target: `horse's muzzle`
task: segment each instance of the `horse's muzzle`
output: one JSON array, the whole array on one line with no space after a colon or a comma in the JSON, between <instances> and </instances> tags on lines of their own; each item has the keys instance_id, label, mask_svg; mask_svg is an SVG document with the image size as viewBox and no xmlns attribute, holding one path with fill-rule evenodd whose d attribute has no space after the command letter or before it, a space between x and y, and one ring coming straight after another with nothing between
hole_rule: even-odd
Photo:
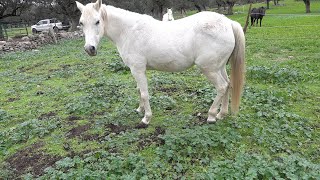
<instances>
[{"instance_id":1,"label":"horse's muzzle","mask_svg":"<svg viewBox=\"0 0 320 180\"><path fill-rule=\"evenodd\" d=\"M91 56L95 56L97 53L97 51L95 47L93 46L87 46L86 48L85 46L85 51Z\"/></svg>"}]
</instances>

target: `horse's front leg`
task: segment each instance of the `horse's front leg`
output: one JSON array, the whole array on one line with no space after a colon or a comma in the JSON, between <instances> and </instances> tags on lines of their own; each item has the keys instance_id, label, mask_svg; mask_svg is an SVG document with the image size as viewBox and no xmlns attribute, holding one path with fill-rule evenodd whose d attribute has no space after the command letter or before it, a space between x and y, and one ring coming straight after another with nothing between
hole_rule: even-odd
<instances>
[{"instance_id":1,"label":"horse's front leg","mask_svg":"<svg viewBox=\"0 0 320 180\"><path fill-rule=\"evenodd\" d=\"M147 124L145 125L149 124L150 121L152 116L152 113L149 101L148 86L147 84L146 69L145 67L141 68L133 67L135 68L131 68L131 72L137 83L139 91L140 91L140 99L139 108L136 110L142 112L144 108L145 113L143 119L142 118L142 123Z\"/></svg>"}]
</instances>

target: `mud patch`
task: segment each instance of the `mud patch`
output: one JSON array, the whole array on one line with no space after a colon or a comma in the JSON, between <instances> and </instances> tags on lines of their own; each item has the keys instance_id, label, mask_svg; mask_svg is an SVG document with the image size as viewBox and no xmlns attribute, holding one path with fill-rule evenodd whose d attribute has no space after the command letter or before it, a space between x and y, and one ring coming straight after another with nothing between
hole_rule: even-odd
<instances>
[{"instance_id":1,"label":"mud patch","mask_svg":"<svg viewBox=\"0 0 320 180\"><path fill-rule=\"evenodd\" d=\"M181 127L184 129L191 128L195 126L200 126L206 124L207 124L207 113L203 112L197 112L192 115L194 118L190 121L189 122L189 123L185 125L187 126Z\"/></svg>"},{"instance_id":2,"label":"mud patch","mask_svg":"<svg viewBox=\"0 0 320 180\"><path fill-rule=\"evenodd\" d=\"M107 136L111 134L115 134L117 135L127 131L133 129L133 128L129 126L123 125L113 124L111 123L104 126L105 128L105 132L103 135L95 134L81 134L83 133L89 129L90 129L90 125L89 127L85 126L81 126L74 128L73 129L69 131L69 135L66 137L73 137L80 136L82 140L87 141L101 141ZM71 135L72 134L74 135Z\"/></svg>"},{"instance_id":3,"label":"mud patch","mask_svg":"<svg viewBox=\"0 0 320 180\"><path fill-rule=\"evenodd\" d=\"M87 125L78 126L71 129L67 134L67 138L81 137L83 133L84 133L88 130L89 130L91 126L89 125L91 124L85 124Z\"/></svg>"},{"instance_id":4,"label":"mud patch","mask_svg":"<svg viewBox=\"0 0 320 180\"><path fill-rule=\"evenodd\" d=\"M42 114L37 118L40 120L42 120L49 119L56 116L56 113L51 111L50 112Z\"/></svg>"},{"instance_id":5,"label":"mud patch","mask_svg":"<svg viewBox=\"0 0 320 180\"><path fill-rule=\"evenodd\" d=\"M172 95L174 93L178 91L179 90L175 87L157 87L156 90L167 93L168 95Z\"/></svg>"},{"instance_id":6,"label":"mud patch","mask_svg":"<svg viewBox=\"0 0 320 180\"><path fill-rule=\"evenodd\" d=\"M36 68L44 65L45 63L42 62L42 63L35 64L28 67L22 67L18 68L20 72L23 72L21 73L26 72L32 70Z\"/></svg>"},{"instance_id":7,"label":"mud patch","mask_svg":"<svg viewBox=\"0 0 320 180\"><path fill-rule=\"evenodd\" d=\"M31 145L31 146L19 151L10 157L6 160L9 164L11 169L14 171L15 177L15 178L19 177L24 174L29 172L35 176L39 176L43 175L44 171L44 169L51 166L55 164L55 162L62 158L61 157L49 155L39 149L44 146L44 142L39 142L37 143Z\"/></svg>"},{"instance_id":8,"label":"mud patch","mask_svg":"<svg viewBox=\"0 0 320 180\"><path fill-rule=\"evenodd\" d=\"M85 141L93 141L100 140L103 138L98 134L87 134L83 135L81 139Z\"/></svg>"},{"instance_id":9,"label":"mud patch","mask_svg":"<svg viewBox=\"0 0 320 180\"><path fill-rule=\"evenodd\" d=\"M193 125L202 125L206 123L207 121L207 113L203 112L198 112L192 115L195 117L196 117L197 121L193 121L193 123L192 121Z\"/></svg>"},{"instance_id":10,"label":"mud patch","mask_svg":"<svg viewBox=\"0 0 320 180\"><path fill-rule=\"evenodd\" d=\"M20 100L20 97L14 97L12 98L8 98L7 102L14 102L15 101Z\"/></svg>"},{"instance_id":11,"label":"mud patch","mask_svg":"<svg viewBox=\"0 0 320 180\"><path fill-rule=\"evenodd\" d=\"M105 114L105 112L103 111L99 111L97 112L93 112L91 115L91 117L101 116Z\"/></svg>"},{"instance_id":12,"label":"mud patch","mask_svg":"<svg viewBox=\"0 0 320 180\"><path fill-rule=\"evenodd\" d=\"M146 124L141 122L134 127L137 129L144 129L148 127L148 124Z\"/></svg>"},{"instance_id":13,"label":"mud patch","mask_svg":"<svg viewBox=\"0 0 320 180\"><path fill-rule=\"evenodd\" d=\"M82 119L80 118L82 117L71 115L69 116L68 116L67 120L70 121L74 121Z\"/></svg>"},{"instance_id":14,"label":"mud patch","mask_svg":"<svg viewBox=\"0 0 320 180\"><path fill-rule=\"evenodd\" d=\"M151 145L152 144L156 144L154 145L159 146L165 144L165 142L164 140L160 138L160 134L161 135L165 134L165 129L159 126L158 125L155 129L155 131L150 135L144 135L140 136L140 141L139 139L137 147L138 145L139 150L143 149Z\"/></svg>"},{"instance_id":15,"label":"mud patch","mask_svg":"<svg viewBox=\"0 0 320 180\"><path fill-rule=\"evenodd\" d=\"M124 125L120 125L109 123L111 124L107 124L106 127L107 128L109 133L121 134L119 133L124 132L128 130L132 129L132 127Z\"/></svg>"}]
</instances>

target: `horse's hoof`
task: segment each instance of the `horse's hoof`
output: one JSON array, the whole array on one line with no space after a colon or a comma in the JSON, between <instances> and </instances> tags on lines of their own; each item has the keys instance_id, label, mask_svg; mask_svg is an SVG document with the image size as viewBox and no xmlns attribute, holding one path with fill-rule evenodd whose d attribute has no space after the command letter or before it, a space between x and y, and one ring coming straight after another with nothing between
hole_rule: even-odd
<instances>
[{"instance_id":1,"label":"horse's hoof","mask_svg":"<svg viewBox=\"0 0 320 180\"><path fill-rule=\"evenodd\" d=\"M213 124L216 123L216 119L214 118L209 118L211 119L207 119L207 123L209 124Z\"/></svg>"},{"instance_id":2,"label":"horse's hoof","mask_svg":"<svg viewBox=\"0 0 320 180\"><path fill-rule=\"evenodd\" d=\"M216 117L217 120L221 120L227 115L224 113L218 113Z\"/></svg>"},{"instance_id":3,"label":"horse's hoof","mask_svg":"<svg viewBox=\"0 0 320 180\"><path fill-rule=\"evenodd\" d=\"M139 124L135 126L137 129L144 129L148 127L148 124L146 124L142 122L139 123Z\"/></svg>"}]
</instances>

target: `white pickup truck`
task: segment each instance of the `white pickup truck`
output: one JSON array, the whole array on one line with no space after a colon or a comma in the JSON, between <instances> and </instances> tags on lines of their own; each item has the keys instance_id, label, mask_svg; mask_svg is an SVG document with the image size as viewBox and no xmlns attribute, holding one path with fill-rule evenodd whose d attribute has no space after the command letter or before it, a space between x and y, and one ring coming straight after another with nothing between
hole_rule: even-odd
<instances>
[{"instance_id":1,"label":"white pickup truck","mask_svg":"<svg viewBox=\"0 0 320 180\"><path fill-rule=\"evenodd\" d=\"M41 20L36 24L31 26L32 33L35 33L43 31L49 31L50 28L53 28L54 31L57 32L60 30L66 30L71 26L63 26L61 22L56 19L43 19L45 20Z\"/></svg>"}]
</instances>

